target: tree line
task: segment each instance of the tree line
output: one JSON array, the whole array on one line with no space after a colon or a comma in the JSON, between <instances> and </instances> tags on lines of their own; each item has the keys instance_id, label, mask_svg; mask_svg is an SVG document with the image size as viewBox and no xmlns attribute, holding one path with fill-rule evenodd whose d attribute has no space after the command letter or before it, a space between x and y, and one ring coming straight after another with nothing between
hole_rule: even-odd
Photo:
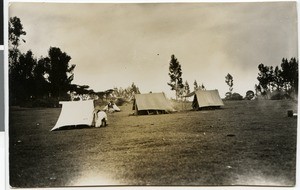
<instances>
[{"instance_id":1,"label":"tree line","mask_svg":"<svg viewBox=\"0 0 300 190\"><path fill-rule=\"evenodd\" d=\"M133 93L140 93L138 88L134 83L129 87L125 89L119 88L109 89L105 91L96 92L87 85L70 84L74 78L74 70L76 65L70 63L72 57L57 47L49 47L48 54L46 57L35 58L33 53L30 49L26 53L22 53L19 49L20 43L27 43L23 38L26 34L20 19L17 17L11 17L9 20L9 100L10 105L37 106L49 106L58 105L58 102L64 100L81 100L94 98L107 99L111 97L115 97L127 99L132 97ZM33 101L36 105L31 105Z\"/></svg>"},{"instance_id":2,"label":"tree line","mask_svg":"<svg viewBox=\"0 0 300 190\"><path fill-rule=\"evenodd\" d=\"M21 42L26 43L23 37L26 33L23 28L21 21L18 17L13 17L9 19L9 94L10 103L13 105L19 105L28 101L40 98L51 98L59 100L64 100L68 99L67 93L72 87L71 82L74 76L73 72L76 65L70 63L71 58L67 53L63 52L57 47L50 47L48 51L48 56L37 59L34 56L33 52L29 50L25 53L20 52L19 47Z\"/></svg>"},{"instance_id":3,"label":"tree line","mask_svg":"<svg viewBox=\"0 0 300 190\"><path fill-rule=\"evenodd\" d=\"M267 66L262 63L257 66L259 71L257 79L259 83L255 85L256 94L267 98L271 98L272 94L273 94L279 97L273 97L277 99L287 98L291 98L298 94L298 60L295 58L291 58L289 61L287 58L283 58L280 66L272 67L274 66Z\"/></svg>"},{"instance_id":4,"label":"tree line","mask_svg":"<svg viewBox=\"0 0 300 190\"><path fill-rule=\"evenodd\" d=\"M125 89L121 88L115 88L100 92L96 92L87 85L83 85L71 84L74 78L74 70L76 66L70 63L72 57L57 47L50 47L46 57L35 58L33 53L30 49L26 53L22 53L19 49L20 43L27 43L23 38L26 34L23 28L21 21L18 17L13 17L9 19L9 95L10 105L20 105L25 102L29 102L33 100L45 100L49 102L53 101L57 103L62 100L70 100L73 95L90 98L96 96L101 99L111 97L118 97L128 100L132 99L133 95L140 92L138 88L134 83ZM255 85L255 93L256 97L263 96L261 97L271 98L270 94L276 92L283 95L278 98L289 98L298 94L298 61L295 57L289 60L283 58L280 67L266 66L262 63L257 66L259 71L257 79L259 83ZM191 93L191 89L189 85L188 81L183 82L181 65L175 55L171 55L171 59L169 65L169 72L170 82L167 83L175 93L176 99L182 98ZM225 83L229 86L229 90L226 94L226 99L239 98L243 97L237 93L233 93L233 76L228 73L225 77ZM206 87L194 80L193 87L193 91L200 90L206 90ZM246 94L246 99L252 96L253 92L250 89Z\"/></svg>"},{"instance_id":5,"label":"tree line","mask_svg":"<svg viewBox=\"0 0 300 190\"><path fill-rule=\"evenodd\" d=\"M281 67L266 66L262 63L257 66L259 71L257 79L259 83L255 85L255 93L251 90L247 91L244 98L239 93L233 92L233 76L228 73L225 77L225 83L229 86L229 91L225 95L225 99L230 100L240 100L245 99L250 100L255 97L257 98L261 97L267 99L273 99L294 98L298 93L298 61L296 58L292 58L288 61L287 57L282 59ZM169 70L170 82L167 83L175 93L176 99L181 98L185 96L190 93L190 89L189 85L187 81L183 84L182 75L182 71L181 66L175 55L171 55L171 59L169 65ZM196 79L194 82L194 91L199 90L206 90L203 84L198 86Z\"/></svg>"}]
</instances>

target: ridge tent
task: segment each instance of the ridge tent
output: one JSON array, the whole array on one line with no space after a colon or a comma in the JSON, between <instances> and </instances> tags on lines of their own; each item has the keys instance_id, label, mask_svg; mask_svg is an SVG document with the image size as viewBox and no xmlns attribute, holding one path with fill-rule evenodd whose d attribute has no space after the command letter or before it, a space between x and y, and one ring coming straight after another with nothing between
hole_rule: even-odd
<instances>
[{"instance_id":1,"label":"ridge tent","mask_svg":"<svg viewBox=\"0 0 300 190\"><path fill-rule=\"evenodd\" d=\"M175 111L168 99L166 98L164 93L149 93L147 94L135 94L135 98L133 104L133 110L135 110L135 114L137 115L150 114L157 114L168 113L174 111Z\"/></svg>"},{"instance_id":2,"label":"ridge tent","mask_svg":"<svg viewBox=\"0 0 300 190\"><path fill-rule=\"evenodd\" d=\"M89 126L93 125L93 121L94 101L92 100L88 100L84 101L64 101L58 102L63 105L62 106L61 112L56 124L51 130L52 131L60 128L66 126L89 125L87 126Z\"/></svg>"},{"instance_id":3,"label":"ridge tent","mask_svg":"<svg viewBox=\"0 0 300 190\"><path fill-rule=\"evenodd\" d=\"M218 90L198 90L196 91L191 93L187 96L191 96L194 95L193 104L192 102L193 109L197 109L196 110L206 107L217 107L224 106L222 99L220 97Z\"/></svg>"}]
</instances>

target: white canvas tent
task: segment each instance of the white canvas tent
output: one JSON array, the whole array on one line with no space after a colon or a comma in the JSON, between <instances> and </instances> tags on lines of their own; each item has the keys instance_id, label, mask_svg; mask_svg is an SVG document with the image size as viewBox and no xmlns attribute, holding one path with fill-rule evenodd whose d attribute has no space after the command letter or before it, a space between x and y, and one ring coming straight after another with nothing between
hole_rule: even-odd
<instances>
[{"instance_id":1,"label":"white canvas tent","mask_svg":"<svg viewBox=\"0 0 300 190\"><path fill-rule=\"evenodd\" d=\"M224 106L222 99L220 97L218 90L199 90L190 94L191 96L194 95L194 97L192 105L194 109L198 109L206 107L217 107Z\"/></svg>"},{"instance_id":2,"label":"white canvas tent","mask_svg":"<svg viewBox=\"0 0 300 190\"><path fill-rule=\"evenodd\" d=\"M174 111L175 111L168 99L166 98L164 93L149 93L147 94L136 94L135 97L133 105L133 109L137 115L142 114L148 114L152 113L156 114L161 113L168 113Z\"/></svg>"},{"instance_id":3,"label":"white canvas tent","mask_svg":"<svg viewBox=\"0 0 300 190\"><path fill-rule=\"evenodd\" d=\"M90 126L94 123L93 122L94 100L87 100L85 101L62 101L59 103L63 105L62 106L61 112L56 124L51 130L52 131L60 128L65 126L69 126L86 125Z\"/></svg>"},{"instance_id":4,"label":"white canvas tent","mask_svg":"<svg viewBox=\"0 0 300 190\"><path fill-rule=\"evenodd\" d=\"M112 108L108 108L110 107L107 105L103 108L103 111L107 111L111 113L112 112L120 112L121 110L117 105L113 103Z\"/></svg>"}]
</instances>

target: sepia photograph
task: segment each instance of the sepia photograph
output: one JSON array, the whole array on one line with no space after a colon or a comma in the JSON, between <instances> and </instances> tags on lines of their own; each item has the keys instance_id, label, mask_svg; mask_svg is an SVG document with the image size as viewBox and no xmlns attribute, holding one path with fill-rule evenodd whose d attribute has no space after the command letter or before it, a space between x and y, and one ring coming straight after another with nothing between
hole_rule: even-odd
<instances>
[{"instance_id":1,"label":"sepia photograph","mask_svg":"<svg viewBox=\"0 0 300 190\"><path fill-rule=\"evenodd\" d=\"M156 186L220 186L295 187L296 181L297 120L298 96L298 36L297 3L293 1L280 2L236 2L150 3L18 2L10 2L8 6L8 87L9 185L13 188Z\"/></svg>"}]
</instances>

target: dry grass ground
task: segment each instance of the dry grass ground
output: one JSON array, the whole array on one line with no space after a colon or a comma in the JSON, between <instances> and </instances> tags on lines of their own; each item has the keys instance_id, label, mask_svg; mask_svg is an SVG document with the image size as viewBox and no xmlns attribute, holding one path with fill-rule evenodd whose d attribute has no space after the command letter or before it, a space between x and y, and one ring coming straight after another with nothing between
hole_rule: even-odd
<instances>
[{"instance_id":1,"label":"dry grass ground","mask_svg":"<svg viewBox=\"0 0 300 190\"><path fill-rule=\"evenodd\" d=\"M266 101L241 101L225 102L224 109L200 111L184 111L171 114L146 116L130 116L132 106L128 104L120 107L123 112L109 114L109 126L104 128L86 128L51 132L49 131L55 124L60 112L60 108L44 109L11 109L9 131L10 184L14 187L47 187L93 185L253 185L294 186L295 180L297 119L287 117L287 109L297 110L297 103L290 101Z\"/></svg>"}]
</instances>

